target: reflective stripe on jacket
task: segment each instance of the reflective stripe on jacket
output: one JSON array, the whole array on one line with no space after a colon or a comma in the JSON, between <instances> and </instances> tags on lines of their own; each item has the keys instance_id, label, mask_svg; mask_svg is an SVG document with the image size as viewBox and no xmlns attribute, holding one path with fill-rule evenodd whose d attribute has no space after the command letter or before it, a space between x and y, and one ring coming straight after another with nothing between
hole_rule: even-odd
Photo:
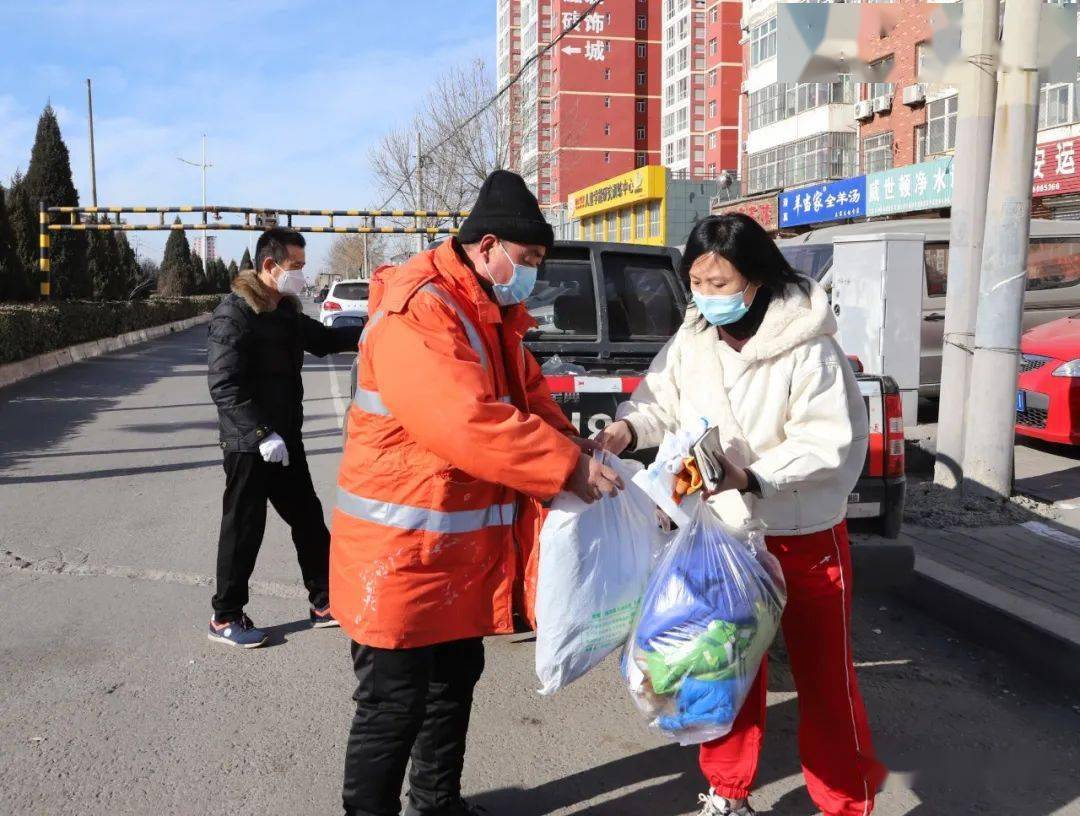
<instances>
[{"instance_id":1,"label":"reflective stripe on jacket","mask_svg":"<svg viewBox=\"0 0 1080 816\"><path fill-rule=\"evenodd\" d=\"M579 459L578 446L568 438L577 434L549 393L537 363L521 342L532 321L524 307L501 309L490 300L458 253L456 241L448 241L383 276L384 288L369 306L371 318L361 339L357 382L332 525L331 605L334 616L355 641L381 648L411 648L468 637L511 632L513 608L529 596L523 581L535 568L535 543L541 516L539 501L559 492Z\"/></svg>"}]
</instances>

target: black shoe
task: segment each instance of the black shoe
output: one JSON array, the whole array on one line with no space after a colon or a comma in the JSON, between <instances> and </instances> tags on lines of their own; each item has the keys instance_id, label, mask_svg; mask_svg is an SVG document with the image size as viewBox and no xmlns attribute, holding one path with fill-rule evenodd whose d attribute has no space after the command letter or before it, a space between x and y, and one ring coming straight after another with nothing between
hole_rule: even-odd
<instances>
[{"instance_id":1,"label":"black shoe","mask_svg":"<svg viewBox=\"0 0 1080 816\"><path fill-rule=\"evenodd\" d=\"M410 799L403 816L489 816L489 811L481 806L471 803L460 797L457 802L446 807L435 810L422 811L415 808Z\"/></svg>"}]
</instances>

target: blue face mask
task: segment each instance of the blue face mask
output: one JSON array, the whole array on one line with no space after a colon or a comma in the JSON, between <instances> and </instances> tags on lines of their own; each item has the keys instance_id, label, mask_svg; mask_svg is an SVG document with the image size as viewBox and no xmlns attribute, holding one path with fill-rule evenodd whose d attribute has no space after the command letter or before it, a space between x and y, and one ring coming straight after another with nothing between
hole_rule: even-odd
<instances>
[{"instance_id":1,"label":"blue face mask","mask_svg":"<svg viewBox=\"0 0 1080 816\"><path fill-rule=\"evenodd\" d=\"M745 302L745 295L745 291L732 295L722 295L706 296L693 291L692 295L695 303L705 320L714 326L728 325L737 321L747 314L750 307Z\"/></svg>"},{"instance_id":2,"label":"blue face mask","mask_svg":"<svg viewBox=\"0 0 1080 816\"><path fill-rule=\"evenodd\" d=\"M488 278L492 280L494 297L499 306L509 306L523 302L534 290L537 279L538 271L536 267L531 267L515 263L505 248L500 244L504 253L513 266L513 270L510 280L504 284L496 283L488 272Z\"/></svg>"}]
</instances>

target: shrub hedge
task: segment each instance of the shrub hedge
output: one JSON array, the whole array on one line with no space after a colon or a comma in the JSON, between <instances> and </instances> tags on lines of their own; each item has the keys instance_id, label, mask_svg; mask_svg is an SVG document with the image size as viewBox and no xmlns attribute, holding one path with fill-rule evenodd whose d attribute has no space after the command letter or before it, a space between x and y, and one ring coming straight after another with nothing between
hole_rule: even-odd
<instances>
[{"instance_id":1,"label":"shrub hedge","mask_svg":"<svg viewBox=\"0 0 1080 816\"><path fill-rule=\"evenodd\" d=\"M222 294L181 298L152 298L147 300L104 302L70 301L36 304L9 303L0 305L0 364L21 360L61 348L189 318L213 310L221 300Z\"/></svg>"}]
</instances>

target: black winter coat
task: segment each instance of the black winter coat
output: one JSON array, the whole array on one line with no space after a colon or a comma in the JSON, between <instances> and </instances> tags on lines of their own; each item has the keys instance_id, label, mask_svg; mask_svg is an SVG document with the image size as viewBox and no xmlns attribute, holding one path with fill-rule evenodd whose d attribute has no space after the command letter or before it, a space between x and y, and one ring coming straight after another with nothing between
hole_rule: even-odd
<instances>
[{"instance_id":1,"label":"black winter coat","mask_svg":"<svg viewBox=\"0 0 1080 816\"><path fill-rule=\"evenodd\" d=\"M272 433L278 433L291 449L302 445L303 395L301 372L305 350L318 356L357 349L360 331L358 327L330 329L303 314L298 301L290 297L283 298L276 308L265 287L251 272L244 272L233 281L233 290L214 311L209 328L208 353L208 383L211 396L218 409L221 448L227 452L257 452L260 442Z\"/></svg>"}]
</instances>

